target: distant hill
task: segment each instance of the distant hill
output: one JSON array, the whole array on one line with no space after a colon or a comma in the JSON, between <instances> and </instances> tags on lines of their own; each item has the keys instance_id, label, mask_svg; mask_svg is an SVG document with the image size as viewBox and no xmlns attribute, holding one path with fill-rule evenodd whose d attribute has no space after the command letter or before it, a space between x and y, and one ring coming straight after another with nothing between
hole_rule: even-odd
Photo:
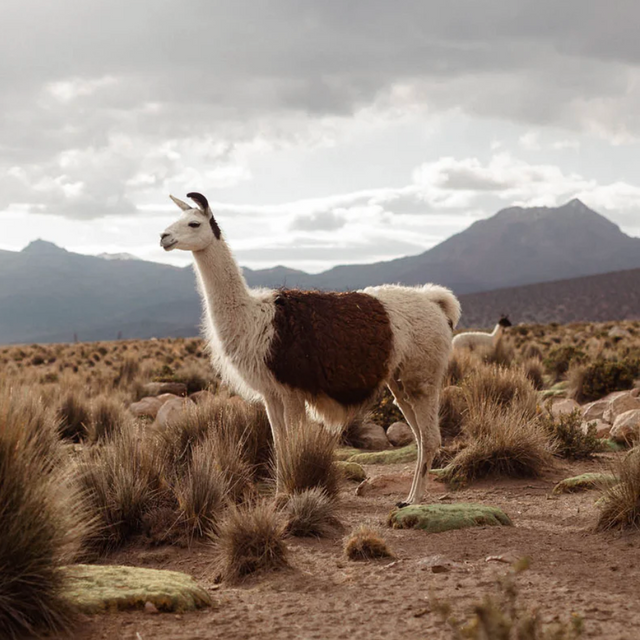
<instances>
[{"instance_id":1,"label":"distant hill","mask_svg":"<svg viewBox=\"0 0 640 640\"><path fill-rule=\"evenodd\" d=\"M459 295L597 274L640 268L640 239L627 236L617 226L576 199L558 208L507 208L488 219L475 222L469 228L420 255L366 265L339 266L320 274L310 274L280 266L263 270L243 270L250 286L291 287L344 290L385 283L418 284L431 281L451 287ZM20 252L0 251L0 343L71 341L76 333L80 340L115 339L119 334L126 338L140 338L195 335L198 331L201 308L191 267L179 268L115 255L115 259L74 254L47 242L37 240ZM553 288L531 289L527 296L540 299L534 304L514 293L495 292L478 297L464 297L464 326L492 325L498 312L509 311L516 320L612 319L637 316L637 305L628 289L618 283L633 276L611 274L606 285L611 291L588 294L600 303L589 305L588 297L571 295L572 283L552 283ZM592 285L578 284L580 292L589 286L598 287L599 280ZM521 318L515 310L522 309Z\"/></svg>"},{"instance_id":2,"label":"distant hill","mask_svg":"<svg viewBox=\"0 0 640 640\"><path fill-rule=\"evenodd\" d=\"M537 323L589 321L594 322L620 320L640 319L640 269L630 270L551 282L542 283L459 296L463 311L461 327L493 327L502 313L508 313L513 323Z\"/></svg>"}]
</instances>

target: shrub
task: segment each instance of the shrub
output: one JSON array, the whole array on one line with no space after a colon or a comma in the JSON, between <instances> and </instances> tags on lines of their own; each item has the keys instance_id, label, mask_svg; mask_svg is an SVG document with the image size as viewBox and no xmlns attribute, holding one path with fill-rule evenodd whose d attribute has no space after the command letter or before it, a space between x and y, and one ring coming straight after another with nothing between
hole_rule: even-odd
<instances>
[{"instance_id":1,"label":"shrub","mask_svg":"<svg viewBox=\"0 0 640 640\"><path fill-rule=\"evenodd\" d=\"M474 605L472 618L466 621L461 621L452 616L452 607L450 603L433 598L431 602L432 608L452 630L455 638L467 638L475 640L575 640L582 635L584 626L582 617L572 614L568 623L557 622L547 625L542 623L541 617L537 611L532 612L522 607L517 600L519 595L515 578L521 572L527 569L529 565L528 559L524 558L513 565L508 574L499 581L500 592L495 595L485 595L483 599Z\"/></svg>"},{"instance_id":2,"label":"shrub","mask_svg":"<svg viewBox=\"0 0 640 640\"><path fill-rule=\"evenodd\" d=\"M395 422L405 420L401 411L394 403L394 398L390 391L385 387L380 393L380 395L369 414L369 419L381 426L386 430L389 426Z\"/></svg>"},{"instance_id":3,"label":"shrub","mask_svg":"<svg viewBox=\"0 0 640 640\"><path fill-rule=\"evenodd\" d=\"M619 482L604 489L600 507L601 512L596 526L597 530L623 529L636 528L640 527L640 448L636 447L627 453L618 463L614 471Z\"/></svg>"},{"instance_id":4,"label":"shrub","mask_svg":"<svg viewBox=\"0 0 640 640\"><path fill-rule=\"evenodd\" d=\"M556 381L566 374L572 364L583 362L586 356L584 352L573 345L562 345L551 350L548 355L543 361L544 365Z\"/></svg>"},{"instance_id":5,"label":"shrub","mask_svg":"<svg viewBox=\"0 0 640 640\"><path fill-rule=\"evenodd\" d=\"M469 437L468 445L457 454L444 470L443 478L454 486L461 486L475 480L487 477L537 477L551 464L552 456L548 440L545 433L528 409L516 404L507 407L487 402L470 405L465 420L465 431Z\"/></svg>"},{"instance_id":6,"label":"shrub","mask_svg":"<svg viewBox=\"0 0 640 640\"><path fill-rule=\"evenodd\" d=\"M72 562L79 550L87 526L78 492L72 481L64 455L52 424L38 433L33 427L44 427L50 421L46 415L34 416L32 412L34 405L22 398L10 395L8 391L0 389L0 511L2 522L0 532L0 636L11 639L40 633L64 630L73 623L73 615L62 595L64 585L59 566Z\"/></svg>"},{"instance_id":7,"label":"shrub","mask_svg":"<svg viewBox=\"0 0 640 640\"><path fill-rule=\"evenodd\" d=\"M319 424L309 423L290 427L285 437L281 438L278 444L276 473L278 489L289 496L313 488L320 488L330 497L334 497L338 494L341 474L334 460L334 451L339 436L330 432Z\"/></svg>"},{"instance_id":8,"label":"shrub","mask_svg":"<svg viewBox=\"0 0 640 640\"><path fill-rule=\"evenodd\" d=\"M69 390L57 409L57 416L59 423L59 433L61 438L79 442L87 437L89 427L91 420L91 414L89 404L81 398L80 394L76 389Z\"/></svg>"},{"instance_id":9,"label":"shrub","mask_svg":"<svg viewBox=\"0 0 640 640\"><path fill-rule=\"evenodd\" d=\"M375 531L365 525L361 525L346 538L344 545L344 551L347 558L354 561L393 557L393 554L384 539Z\"/></svg>"},{"instance_id":10,"label":"shrub","mask_svg":"<svg viewBox=\"0 0 640 640\"><path fill-rule=\"evenodd\" d=\"M539 416L540 423L550 439L555 454L563 458L572 459L588 459L601 449L601 444L595 433L595 425L590 425L586 434L582 429L582 413L579 408L568 414L564 414L554 417L549 408Z\"/></svg>"},{"instance_id":11,"label":"shrub","mask_svg":"<svg viewBox=\"0 0 640 640\"><path fill-rule=\"evenodd\" d=\"M635 378L640 374L640 361L628 359L619 361L599 360L572 370L569 387L571 396L579 402L594 401L612 392L633 388Z\"/></svg>"},{"instance_id":12,"label":"shrub","mask_svg":"<svg viewBox=\"0 0 640 640\"><path fill-rule=\"evenodd\" d=\"M324 490L317 487L296 493L289 497L284 509L287 521L286 530L290 535L301 537L313 536L318 537L324 537L330 535L335 529L338 523L335 516L336 504L335 499L328 496Z\"/></svg>"},{"instance_id":13,"label":"shrub","mask_svg":"<svg viewBox=\"0 0 640 640\"><path fill-rule=\"evenodd\" d=\"M288 566L286 546L284 542L284 528L278 513L272 504L263 501L253 505L248 503L238 506L231 506L220 525L216 542L217 556L217 568L220 579L227 582L236 582L254 573L277 570Z\"/></svg>"}]
</instances>

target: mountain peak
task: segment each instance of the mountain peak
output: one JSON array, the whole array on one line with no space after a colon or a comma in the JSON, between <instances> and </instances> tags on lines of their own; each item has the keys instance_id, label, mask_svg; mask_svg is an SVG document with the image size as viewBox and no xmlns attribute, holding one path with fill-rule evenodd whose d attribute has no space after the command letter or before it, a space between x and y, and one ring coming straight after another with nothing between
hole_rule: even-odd
<instances>
[{"instance_id":1,"label":"mountain peak","mask_svg":"<svg viewBox=\"0 0 640 640\"><path fill-rule=\"evenodd\" d=\"M29 243L21 252L22 253L42 255L51 255L64 253L68 253L66 249L62 248L51 242L39 239Z\"/></svg>"}]
</instances>

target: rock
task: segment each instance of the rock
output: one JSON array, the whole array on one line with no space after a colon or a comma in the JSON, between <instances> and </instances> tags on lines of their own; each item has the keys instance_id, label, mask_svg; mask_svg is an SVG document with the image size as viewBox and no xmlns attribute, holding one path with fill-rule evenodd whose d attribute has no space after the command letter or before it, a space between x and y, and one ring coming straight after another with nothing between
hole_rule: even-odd
<instances>
[{"instance_id":1,"label":"rock","mask_svg":"<svg viewBox=\"0 0 640 640\"><path fill-rule=\"evenodd\" d=\"M603 415L603 419L607 422L614 423L617 417L629 411L633 410L640 409L640 400L632 395L630 391L624 391L622 392L618 392L609 399L608 406Z\"/></svg>"},{"instance_id":2,"label":"rock","mask_svg":"<svg viewBox=\"0 0 640 640\"><path fill-rule=\"evenodd\" d=\"M609 330L608 335L609 338L618 339L630 338L631 336L630 332L620 326L616 325Z\"/></svg>"},{"instance_id":3,"label":"rock","mask_svg":"<svg viewBox=\"0 0 640 640\"><path fill-rule=\"evenodd\" d=\"M580 409L580 405L575 401L567 398L565 398L554 401L551 407L551 412L554 417L559 417L560 415L573 413L572 412L577 409Z\"/></svg>"},{"instance_id":4,"label":"rock","mask_svg":"<svg viewBox=\"0 0 640 640\"><path fill-rule=\"evenodd\" d=\"M512 522L508 516L499 508L470 503L457 503L454 504L411 505L392 511L388 519L388 524L395 529L421 529L433 534L454 529L459 529L477 526L511 526Z\"/></svg>"},{"instance_id":5,"label":"rock","mask_svg":"<svg viewBox=\"0 0 640 640\"><path fill-rule=\"evenodd\" d=\"M596 473L586 473L580 475L564 479L555 486L552 493L556 495L564 493L570 493L586 491L595 489L599 489L611 486L617 483L617 479L612 474Z\"/></svg>"},{"instance_id":6,"label":"rock","mask_svg":"<svg viewBox=\"0 0 640 640\"><path fill-rule=\"evenodd\" d=\"M616 418L610 433L610 438L616 442L626 444L631 444L640 440L640 409L634 409L621 414Z\"/></svg>"},{"instance_id":7,"label":"rock","mask_svg":"<svg viewBox=\"0 0 640 640\"><path fill-rule=\"evenodd\" d=\"M403 448L391 450L375 452L365 452L352 455L349 459L349 461L361 464L395 464L413 462L417 459L417 446L414 444Z\"/></svg>"},{"instance_id":8,"label":"rock","mask_svg":"<svg viewBox=\"0 0 640 640\"><path fill-rule=\"evenodd\" d=\"M193 403L187 398L182 398L176 397L165 402L160 408L157 414L154 424L160 427L165 428L175 421L180 419L183 415L187 406Z\"/></svg>"},{"instance_id":9,"label":"rock","mask_svg":"<svg viewBox=\"0 0 640 640\"><path fill-rule=\"evenodd\" d=\"M215 398L215 394L208 390L201 390L193 393L189 395L189 399L198 404L202 404Z\"/></svg>"},{"instance_id":10,"label":"rock","mask_svg":"<svg viewBox=\"0 0 640 640\"><path fill-rule=\"evenodd\" d=\"M358 482L363 481L368 477L363 467L358 463L346 461L336 461L336 464L341 471L345 479Z\"/></svg>"},{"instance_id":11,"label":"rock","mask_svg":"<svg viewBox=\"0 0 640 640\"><path fill-rule=\"evenodd\" d=\"M386 434L389 441L393 446L399 447L403 447L414 442L414 436L409 426L404 422L396 422L388 427Z\"/></svg>"},{"instance_id":12,"label":"rock","mask_svg":"<svg viewBox=\"0 0 640 640\"><path fill-rule=\"evenodd\" d=\"M177 382L151 382L144 385L143 389L148 396L156 396L167 393L179 396L187 396L187 388L186 384Z\"/></svg>"},{"instance_id":13,"label":"rock","mask_svg":"<svg viewBox=\"0 0 640 640\"><path fill-rule=\"evenodd\" d=\"M211 605L211 597L189 575L179 572L136 567L111 565L83 565L79 564L61 568L65 575L65 585L62 597L76 610L88 614L134 609L148 610L147 605L151 605L158 611L187 611Z\"/></svg>"},{"instance_id":14,"label":"rock","mask_svg":"<svg viewBox=\"0 0 640 640\"><path fill-rule=\"evenodd\" d=\"M636 398L640 398L640 386L636 386L635 388L630 391L631 396ZM636 384L638 384L638 381L636 381Z\"/></svg>"},{"instance_id":15,"label":"rock","mask_svg":"<svg viewBox=\"0 0 640 640\"><path fill-rule=\"evenodd\" d=\"M454 562L442 555L433 555L418 561L418 566L423 570L429 570L433 573L444 573L449 572L454 568L460 567L459 563Z\"/></svg>"},{"instance_id":16,"label":"rock","mask_svg":"<svg viewBox=\"0 0 640 640\"><path fill-rule=\"evenodd\" d=\"M159 396L148 396L143 398L139 401L131 404L129 408L134 415L138 417L148 417L155 419L159 410L163 405L164 403L173 398L180 399L177 395L166 393Z\"/></svg>"},{"instance_id":17,"label":"rock","mask_svg":"<svg viewBox=\"0 0 640 640\"><path fill-rule=\"evenodd\" d=\"M380 451L390 448L390 443L383 428L378 424L371 422L366 422L360 426L358 433L358 443L361 448L372 451Z\"/></svg>"},{"instance_id":18,"label":"rock","mask_svg":"<svg viewBox=\"0 0 640 640\"><path fill-rule=\"evenodd\" d=\"M594 436L600 439L608 439L611 431L612 425L599 419L594 420L583 421L581 425L581 430L586 434L588 433L590 425L595 425L595 431Z\"/></svg>"},{"instance_id":19,"label":"rock","mask_svg":"<svg viewBox=\"0 0 640 640\"><path fill-rule=\"evenodd\" d=\"M155 614L159 613L159 611L153 602L147 601L146 603L145 601L144 609L145 613L151 614Z\"/></svg>"},{"instance_id":20,"label":"rock","mask_svg":"<svg viewBox=\"0 0 640 640\"><path fill-rule=\"evenodd\" d=\"M584 421L602 420L605 412L609 405L608 401L604 400L599 400L587 404L582 407L582 413Z\"/></svg>"}]
</instances>

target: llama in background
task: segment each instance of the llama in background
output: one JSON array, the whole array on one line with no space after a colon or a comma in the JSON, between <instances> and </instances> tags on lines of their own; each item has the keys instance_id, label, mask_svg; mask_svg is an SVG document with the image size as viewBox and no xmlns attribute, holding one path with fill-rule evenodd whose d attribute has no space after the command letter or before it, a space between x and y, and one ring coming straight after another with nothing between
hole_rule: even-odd
<instances>
[{"instance_id":1,"label":"llama in background","mask_svg":"<svg viewBox=\"0 0 640 640\"><path fill-rule=\"evenodd\" d=\"M512 326L508 316L502 315L491 333L483 332L464 332L457 335L453 338L452 344L454 350L466 349L473 350L480 348L492 348L496 346L502 337L506 328Z\"/></svg>"},{"instance_id":2,"label":"llama in background","mask_svg":"<svg viewBox=\"0 0 640 640\"><path fill-rule=\"evenodd\" d=\"M460 317L460 305L449 289L429 284L417 287L385 285L347 293L289 290L250 290L223 237L206 198L198 193L188 193L195 207L170 196L183 211L181 218L161 234L161 246L166 250L181 249L193 252L200 292L204 302L206 329L214 365L224 379L248 399L259 399L264 402L272 430L276 453L279 439L287 437L287 430L306 423L307 408L311 410L328 426L343 426L347 420L366 408L384 385L388 386L414 434L419 451L412 486L405 503L418 503L424 491L424 483L441 440L438 424L439 392L451 349L452 331Z\"/></svg>"}]
</instances>

